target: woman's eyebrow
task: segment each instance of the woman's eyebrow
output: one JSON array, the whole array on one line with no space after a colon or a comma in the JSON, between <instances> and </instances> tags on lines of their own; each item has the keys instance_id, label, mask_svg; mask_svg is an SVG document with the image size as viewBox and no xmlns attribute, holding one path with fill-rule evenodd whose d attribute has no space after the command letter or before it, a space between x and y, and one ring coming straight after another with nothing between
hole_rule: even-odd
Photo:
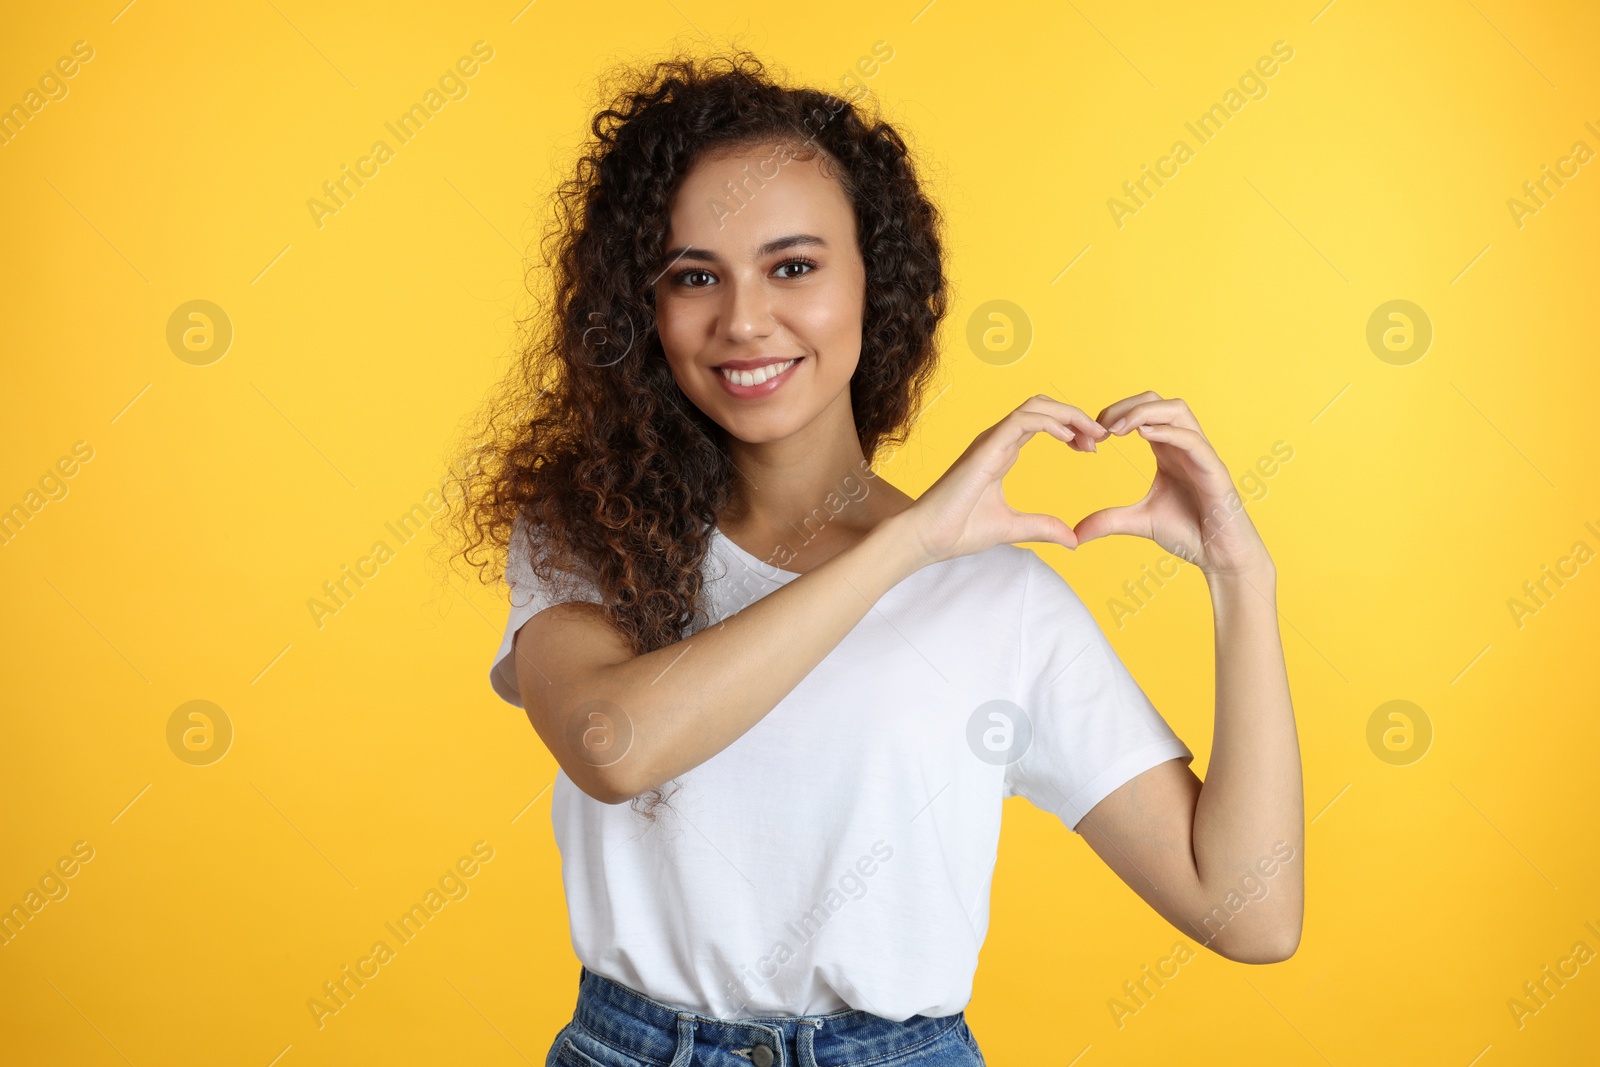
<instances>
[{"instance_id":1,"label":"woman's eyebrow","mask_svg":"<svg viewBox=\"0 0 1600 1067\"><path fill-rule=\"evenodd\" d=\"M757 259L795 246L812 245L827 248L827 242L817 236L809 234L793 234L766 242L754 251ZM664 258L670 263L683 259L690 259L717 264L723 264L722 258L712 250L684 244L664 252Z\"/></svg>"}]
</instances>

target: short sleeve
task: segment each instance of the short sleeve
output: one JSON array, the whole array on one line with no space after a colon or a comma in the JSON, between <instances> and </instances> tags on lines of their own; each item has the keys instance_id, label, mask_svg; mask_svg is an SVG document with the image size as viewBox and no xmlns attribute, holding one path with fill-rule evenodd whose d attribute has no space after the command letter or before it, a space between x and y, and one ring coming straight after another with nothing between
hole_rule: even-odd
<instances>
[{"instance_id":1,"label":"short sleeve","mask_svg":"<svg viewBox=\"0 0 1600 1067\"><path fill-rule=\"evenodd\" d=\"M532 570L523 519L519 516L513 526L505 571L505 581L510 593L509 613L501 644L493 659L489 675L492 688L502 699L520 708L522 704L514 659L513 639L518 629L539 612L556 604L574 601L603 603L603 597L592 581L566 571L559 572L556 581L541 581Z\"/></svg>"},{"instance_id":2,"label":"short sleeve","mask_svg":"<svg viewBox=\"0 0 1600 1067\"><path fill-rule=\"evenodd\" d=\"M1023 590L1017 690L1031 735L1021 756L1007 765L1004 796L1022 795L1040 809L1056 814L1073 832L1084 815L1117 787L1146 770L1173 758L1193 759L1193 753L1172 730L1125 667L1085 605L1064 578L1029 549L1029 574Z\"/></svg>"}]
</instances>

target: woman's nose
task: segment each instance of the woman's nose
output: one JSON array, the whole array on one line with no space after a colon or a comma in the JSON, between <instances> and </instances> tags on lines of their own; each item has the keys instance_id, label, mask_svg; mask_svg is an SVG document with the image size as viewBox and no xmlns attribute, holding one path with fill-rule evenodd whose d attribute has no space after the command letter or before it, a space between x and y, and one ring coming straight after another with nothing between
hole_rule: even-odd
<instances>
[{"instance_id":1,"label":"woman's nose","mask_svg":"<svg viewBox=\"0 0 1600 1067\"><path fill-rule=\"evenodd\" d=\"M723 311L724 320L723 329L728 339L736 341L746 341L766 336L771 333L774 325L770 295L760 282L738 281L729 285Z\"/></svg>"}]
</instances>

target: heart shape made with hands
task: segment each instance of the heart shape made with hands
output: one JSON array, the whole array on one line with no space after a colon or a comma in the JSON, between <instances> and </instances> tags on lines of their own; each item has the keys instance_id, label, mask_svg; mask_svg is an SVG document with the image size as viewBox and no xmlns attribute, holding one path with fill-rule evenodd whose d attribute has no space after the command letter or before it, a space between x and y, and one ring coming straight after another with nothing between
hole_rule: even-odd
<instances>
[{"instance_id":1,"label":"heart shape made with hands","mask_svg":"<svg viewBox=\"0 0 1600 1067\"><path fill-rule=\"evenodd\" d=\"M1210 537L1223 534L1230 555L1241 549L1239 531L1227 518L1242 509L1231 479L1184 400L1163 398L1150 390L1109 404L1094 419L1078 408L1046 396L1038 397L1056 407L1059 418L1072 431L1068 446L1079 452L1098 453L1098 443L1114 436L1136 434L1149 443L1158 464L1147 493L1137 501L1095 510L1071 526L1078 544L1109 535L1122 534L1147 538L1186 562L1201 562Z\"/></svg>"}]
</instances>

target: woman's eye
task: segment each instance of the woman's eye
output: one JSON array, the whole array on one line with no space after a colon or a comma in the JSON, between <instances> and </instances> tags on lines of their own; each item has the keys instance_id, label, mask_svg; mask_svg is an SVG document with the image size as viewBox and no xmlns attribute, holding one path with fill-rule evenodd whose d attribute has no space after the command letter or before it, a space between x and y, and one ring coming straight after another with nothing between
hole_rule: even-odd
<instances>
[{"instance_id":1,"label":"woman's eye","mask_svg":"<svg viewBox=\"0 0 1600 1067\"><path fill-rule=\"evenodd\" d=\"M675 283L688 288L705 288L715 281L715 276L703 269L696 268L683 271L674 276ZM782 263L774 270L781 278L788 279L798 278L816 268L817 264L809 259L799 258ZM791 268L802 268L792 272Z\"/></svg>"},{"instance_id":2,"label":"woman's eye","mask_svg":"<svg viewBox=\"0 0 1600 1067\"><path fill-rule=\"evenodd\" d=\"M777 269L783 271L791 267L804 267L807 273L817 265L811 261L803 259L795 259L786 262ZM803 275L799 273L783 275L787 278L795 278Z\"/></svg>"}]
</instances>

